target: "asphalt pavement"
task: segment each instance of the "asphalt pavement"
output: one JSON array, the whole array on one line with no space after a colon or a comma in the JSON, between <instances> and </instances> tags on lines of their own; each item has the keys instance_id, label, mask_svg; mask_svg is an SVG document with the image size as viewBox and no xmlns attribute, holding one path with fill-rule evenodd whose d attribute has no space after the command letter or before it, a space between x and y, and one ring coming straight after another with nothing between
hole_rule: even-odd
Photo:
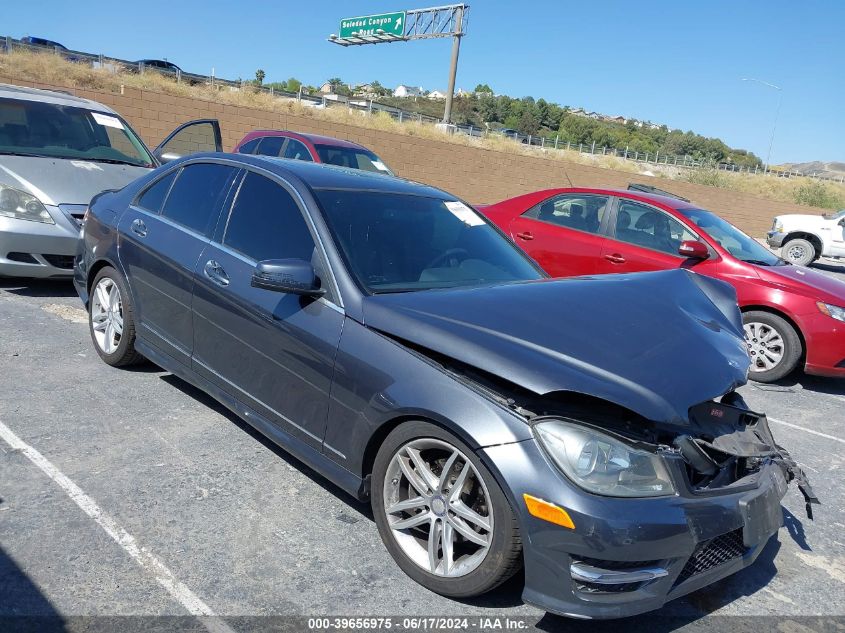
<instances>
[{"instance_id":1,"label":"asphalt pavement","mask_svg":"<svg viewBox=\"0 0 845 633\"><path fill-rule=\"evenodd\" d=\"M717 584L666 605L661 611L618 623L582 623L553 616L522 603L519 576L483 599L457 601L443 598L420 587L401 572L382 545L369 509L270 443L207 396L152 364L125 371L106 366L92 349L84 311L69 282L0 282L0 629L23 630L38 615L62 630L91 630L99 622L119 629L172 630L178 624L191 630L236 631L278 629L327 630L317 622L287 619L291 616L467 616L483 630L509 627L545 631L658 630L840 630L845 623L845 517L843 483L845 444L845 381L796 375L776 385L749 384L740 390L752 409L767 412L776 437L804 467L824 505L815 508L815 521L807 520L801 496L793 487L784 500L785 526L753 566ZM845 280L845 267L823 262L818 269ZM419 622L414 630L434 629Z\"/></svg>"}]
</instances>

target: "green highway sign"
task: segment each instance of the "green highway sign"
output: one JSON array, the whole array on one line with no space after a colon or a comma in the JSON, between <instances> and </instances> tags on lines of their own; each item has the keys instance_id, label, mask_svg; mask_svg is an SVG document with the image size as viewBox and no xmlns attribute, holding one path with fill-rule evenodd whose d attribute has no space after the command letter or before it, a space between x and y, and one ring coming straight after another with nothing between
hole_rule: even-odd
<instances>
[{"instance_id":1,"label":"green highway sign","mask_svg":"<svg viewBox=\"0 0 845 633\"><path fill-rule=\"evenodd\" d=\"M346 38L360 36L376 35L376 30L380 30L387 34L403 37L405 28L406 12L397 12L350 18L341 19L339 37Z\"/></svg>"}]
</instances>

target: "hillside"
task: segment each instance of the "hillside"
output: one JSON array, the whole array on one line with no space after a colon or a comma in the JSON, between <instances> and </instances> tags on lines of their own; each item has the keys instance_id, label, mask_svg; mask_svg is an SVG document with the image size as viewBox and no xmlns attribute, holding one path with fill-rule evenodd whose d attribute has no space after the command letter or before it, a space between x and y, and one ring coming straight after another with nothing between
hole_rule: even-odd
<instances>
[{"instance_id":1,"label":"hillside","mask_svg":"<svg viewBox=\"0 0 845 633\"><path fill-rule=\"evenodd\" d=\"M845 163L833 161L828 162L816 161L796 163L786 163L777 167L783 170L800 174L806 176L812 176L839 179L845 179Z\"/></svg>"}]
</instances>

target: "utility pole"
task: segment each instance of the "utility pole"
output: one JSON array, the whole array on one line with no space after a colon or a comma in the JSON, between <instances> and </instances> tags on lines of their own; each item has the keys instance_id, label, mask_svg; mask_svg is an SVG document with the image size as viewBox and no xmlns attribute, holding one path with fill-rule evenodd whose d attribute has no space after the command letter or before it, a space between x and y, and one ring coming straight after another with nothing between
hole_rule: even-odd
<instances>
[{"instance_id":1,"label":"utility pole","mask_svg":"<svg viewBox=\"0 0 845 633\"><path fill-rule=\"evenodd\" d=\"M461 39L463 35L463 18L464 6L458 6L455 11L455 27L452 47L450 72L445 104L443 123L447 124L451 123L451 118L452 106L455 88L457 68Z\"/></svg>"},{"instance_id":2,"label":"utility pole","mask_svg":"<svg viewBox=\"0 0 845 633\"><path fill-rule=\"evenodd\" d=\"M782 99L783 93L782 88L774 84L754 78L742 78L742 81L746 81L755 82L778 91L778 99L773 126L771 134L770 141L765 164L764 173L768 173L770 170L770 164L773 145L777 124L782 103Z\"/></svg>"}]
</instances>

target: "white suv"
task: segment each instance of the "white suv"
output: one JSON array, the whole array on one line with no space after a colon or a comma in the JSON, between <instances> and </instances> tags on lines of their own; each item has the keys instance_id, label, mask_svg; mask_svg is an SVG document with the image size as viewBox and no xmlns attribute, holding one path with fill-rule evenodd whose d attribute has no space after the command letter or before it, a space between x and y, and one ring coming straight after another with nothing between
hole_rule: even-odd
<instances>
[{"instance_id":1,"label":"white suv","mask_svg":"<svg viewBox=\"0 0 845 633\"><path fill-rule=\"evenodd\" d=\"M779 216L774 219L772 230L767 233L767 243L774 248L781 248L782 257L793 264L800 265L808 265L820 257L845 258L845 209L837 212L820 216L796 214Z\"/></svg>"}]
</instances>

